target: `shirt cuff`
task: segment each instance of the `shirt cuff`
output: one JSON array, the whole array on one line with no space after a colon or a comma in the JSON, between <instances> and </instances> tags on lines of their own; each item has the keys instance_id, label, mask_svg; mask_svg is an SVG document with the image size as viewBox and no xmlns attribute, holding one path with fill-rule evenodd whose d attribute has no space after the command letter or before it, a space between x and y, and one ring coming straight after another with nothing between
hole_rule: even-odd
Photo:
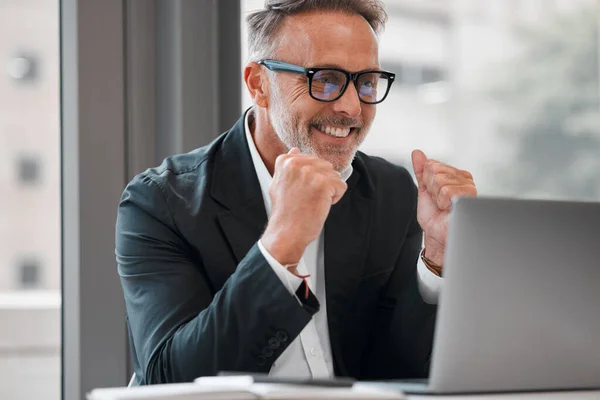
<instances>
[{"instance_id":1,"label":"shirt cuff","mask_svg":"<svg viewBox=\"0 0 600 400\"><path fill-rule=\"evenodd\" d=\"M442 288L443 278L436 275L424 264L420 256L419 257L417 265L419 291L424 301L429 304L438 304L439 294Z\"/></svg>"},{"instance_id":2,"label":"shirt cuff","mask_svg":"<svg viewBox=\"0 0 600 400\"><path fill-rule=\"evenodd\" d=\"M295 276L282 265L265 249L260 240L258 242L258 247L262 254L264 256L268 263L284 285L288 290L290 294L296 297L296 292L304 280L301 278Z\"/></svg>"}]
</instances>

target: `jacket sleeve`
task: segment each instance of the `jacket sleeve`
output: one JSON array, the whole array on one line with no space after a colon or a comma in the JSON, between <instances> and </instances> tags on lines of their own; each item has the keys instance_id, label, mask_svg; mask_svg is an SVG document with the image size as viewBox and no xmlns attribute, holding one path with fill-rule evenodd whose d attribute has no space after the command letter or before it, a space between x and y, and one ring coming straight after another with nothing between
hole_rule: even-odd
<instances>
[{"instance_id":1,"label":"jacket sleeve","mask_svg":"<svg viewBox=\"0 0 600 400\"><path fill-rule=\"evenodd\" d=\"M397 379L426 378L428 375L433 342L437 306L425 302L419 289L419 280L416 266L422 244L422 231L416 219L416 188L414 188L414 217L407 230L393 273L379 298L378 311L373 329L373 337L372 342L376 344L366 356L365 369L368 373L367 379Z\"/></svg>"},{"instance_id":2,"label":"jacket sleeve","mask_svg":"<svg viewBox=\"0 0 600 400\"><path fill-rule=\"evenodd\" d=\"M124 293L131 345L139 384L169 383L191 381L199 376L214 375L220 371L268 372L276 359L301 331L318 308L299 304L278 278L255 244L219 292L213 294L200 262L178 232L159 184L147 175L139 175L128 186L123 195L119 206L116 230L116 253L119 273Z\"/></svg>"}]
</instances>

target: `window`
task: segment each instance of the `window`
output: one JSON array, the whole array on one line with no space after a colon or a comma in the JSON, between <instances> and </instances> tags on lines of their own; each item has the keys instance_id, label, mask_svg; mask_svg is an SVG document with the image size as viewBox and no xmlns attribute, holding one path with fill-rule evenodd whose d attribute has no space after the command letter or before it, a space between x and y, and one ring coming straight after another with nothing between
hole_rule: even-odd
<instances>
[{"instance_id":1,"label":"window","mask_svg":"<svg viewBox=\"0 0 600 400\"><path fill-rule=\"evenodd\" d=\"M483 4L480 0L384 0L389 19L380 41L380 60L383 67L396 73L398 78L385 102L379 105L374 124L361 149L366 153L381 156L412 171L410 156L412 149L420 148L429 156L473 172L480 194L560 199L600 200L600 117L598 0L560 0L552 1L522 0L500 1ZM262 1L246 0L242 3L243 17L262 6ZM246 58L246 25L242 20L243 60ZM243 86L245 105L251 104Z\"/></svg>"},{"instance_id":2,"label":"window","mask_svg":"<svg viewBox=\"0 0 600 400\"><path fill-rule=\"evenodd\" d=\"M61 396L61 332L60 328L61 300L60 141L59 30L59 2L55 0L1 0L0 5L0 186L2 190L2 205L0 209L0 322L11 329L3 329L0 348L0 399L7 400L45 399L58 400Z\"/></svg>"},{"instance_id":3,"label":"window","mask_svg":"<svg viewBox=\"0 0 600 400\"><path fill-rule=\"evenodd\" d=\"M600 165L600 118L598 48L598 2L594 0L577 0L546 2L527 0L496 2L483 10L479 0L448 1L443 8L435 1L385 0L390 19L381 39L381 60L394 60L394 67L400 66L401 82L379 108L373 128L363 147L364 152L377 154L411 169L410 151L420 147L429 156L472 171L481 194L560 199L600 200ZM446 14L445 23L416 21L414 16L435 8ZM417 85L417 91L402 90L407 81ZM409 74L405 66L420 67L420 74L413 71Z\"/></svg>"}]
</instances>

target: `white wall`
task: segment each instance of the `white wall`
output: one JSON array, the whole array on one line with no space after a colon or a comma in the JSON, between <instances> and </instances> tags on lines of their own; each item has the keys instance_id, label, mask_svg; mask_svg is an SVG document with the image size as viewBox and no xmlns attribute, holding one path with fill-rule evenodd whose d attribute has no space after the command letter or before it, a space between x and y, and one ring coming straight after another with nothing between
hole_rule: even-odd
<instances>
[{"instance_id":1,"label":"white wall","mask_svg":"<svg viewBox=\"0 0 600 400\"><path fill-rule=\"evenodd\" d=\"M61 371L60 348L60 297L59 293L43 292L23 292L10 294L0 294L0 399L7 400L31 400L35 399L54 400L60 400Z\"/></svg>"}]
</instances>

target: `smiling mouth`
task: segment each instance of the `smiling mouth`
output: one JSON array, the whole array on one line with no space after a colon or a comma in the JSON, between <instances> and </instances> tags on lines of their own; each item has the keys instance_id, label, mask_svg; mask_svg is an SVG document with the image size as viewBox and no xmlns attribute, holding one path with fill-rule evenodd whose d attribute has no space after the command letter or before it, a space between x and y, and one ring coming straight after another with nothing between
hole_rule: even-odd
<instances>
[{"instance_id":1,"label":"smiling mouth","mask_svg":"<svg viewBox=\"0 0 600 400\"><path fill-rule=\"evenodd\" d=\"M357 128L353 127L338 127L327 125L315 125L314 127L322 133L326 134L333 137L340 138L345 138L349 136L354 130L355 132Z\"/></svg>"}]
</instances>

